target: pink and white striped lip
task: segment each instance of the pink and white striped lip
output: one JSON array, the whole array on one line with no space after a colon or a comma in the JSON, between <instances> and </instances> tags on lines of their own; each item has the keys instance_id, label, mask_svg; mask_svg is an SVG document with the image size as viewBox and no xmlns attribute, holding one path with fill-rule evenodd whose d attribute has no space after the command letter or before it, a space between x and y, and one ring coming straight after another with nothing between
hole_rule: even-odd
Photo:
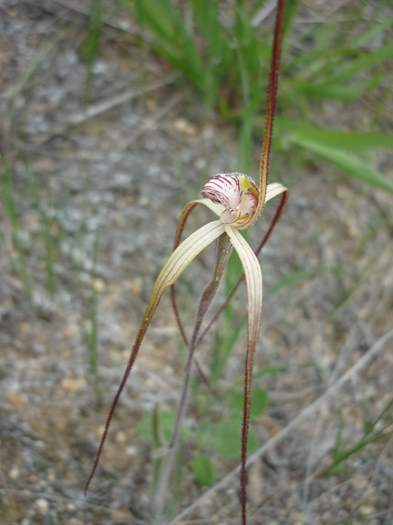
<instances>
[{"instance_id":1,"label":"pink and white striped lip","mask_svg":"<svg viewBox=\"0 0 393 525\"><path fill-rule=\"evenodd\" d=\"M246 175L239 173L230 173L226 174L218 174L212 177L205 185L201 192L202 196L209 199L213 202L222 205L224 209L220 217L221 221L225 224L229 224L236 227L241 227L245 225L253 215L257 207L258 199L258 189L254 181Z\"/></svg>"}]
</instances>

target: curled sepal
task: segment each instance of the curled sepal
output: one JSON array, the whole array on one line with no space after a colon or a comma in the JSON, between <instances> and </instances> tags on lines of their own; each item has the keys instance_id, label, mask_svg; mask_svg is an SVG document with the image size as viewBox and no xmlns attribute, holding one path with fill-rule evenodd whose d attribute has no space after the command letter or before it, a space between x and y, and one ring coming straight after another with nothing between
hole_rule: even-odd
<instances>
[{"instance_id":1,"label":"curled sepal","mask_svg":"<svg viewBox=\"0 0 393 525\"><path fill-rule=\"evenodd\" d=\"M174 250L179 245L184 227L189 215L194 208L199 205L203 205L210 209L215 215L220 216L224 208L219 204L215 204L209 199L197 199L189 202L184 206L179 217L177 224L174 245Z\"/></svg>"},{"instance_id":2,"label":"curled sepal","mask_svg":"<svg viewBox=\"0 0 393 525\"><path fill-rule=\"evenodd\" d=\"M287 188L280 183L275 182L267 185L265 196L265 204L272 199L281 194L288 191Z\"/></svg>"},{"instance_id":3,"label":"curled sepal","mask_svg":"<svg viewBox=\"0 0 393 525\"><path fill-rule=\"evenodd\" d=\"M242 428L241 457L241 470L240 475L241 491L242 523L246 523L246 473L247 447L250 417L251 399L252 376L254 356L257 342L259 337L262 319L262 301L263 297L262 286L262 273L260 265L255 254L239 231L227 226L225 230L231 242L239 257L244 269L247 290L248 314L247 350L246 354L244 377L243 417Z\"/></svg>"},{"instance_id":4,"label":"curled sepal","mask_svg":"<svg viewBox=\"0 0 393 525\"><path fill-rule=\"evenodd\" d=\"M128 362L121 381L111 405L99 446L92 469L85 486L85 493L87 493L89 486L97 468L106 439L110 424L116 407L138 353L146 332L164 291L169 287L175 283L182 273L195 258L209 245L224 233L224 226L219 220L208 223L192 234L179 245L174 251L162 269L155 282L149 303L146 309L144 317L131 350Z\"/></svg>"}]
</instances>

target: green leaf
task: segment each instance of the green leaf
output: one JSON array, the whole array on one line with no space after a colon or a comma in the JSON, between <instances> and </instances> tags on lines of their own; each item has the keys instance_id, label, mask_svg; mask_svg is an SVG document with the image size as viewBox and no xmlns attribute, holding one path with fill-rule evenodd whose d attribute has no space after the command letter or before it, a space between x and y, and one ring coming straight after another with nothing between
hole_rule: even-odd
<instances>
[{"instance_id":1,"label":"green leaf","mask_svg":"<svg viewBox=\"0 0 393 525\"><path fill-rule=\"evenodd\" d=\"M280 290L285 287L294 285L300 283L306 279L310 279L319 273L321 271L320 267L315 269L310 269L294 271L282 277L273 285L268 289L268 293L271 294L277 293Z\"/></svg>"},{"instance_id":2,"label":"green leaf","mask_svg":"<svg viewBox=\"0 0 393 525\"><path fill-rule=\"evenodd\" d=\"M345 131L330 129L326 129L314 127L299 121L293 121L286 119L280 119L278 122L279 127L284 130L291 130L295 131L295 139L316 142L318 142L326 146L339 149L349 149L353 151L362 151L374 149L393 149L393 135L376 131L363 132L365 131Z\"/></svg>"},{"instance_id":3,"label":"green leaf","mask_svg":"<svg viewBox=\"0 0 393 525\"><path fill-rule=\"evenodd\" d=\"M314 82L293 81L292 86L292 100L295 99L297 94L300 93L308 97L318 99L331 98L339 100L348 101L354 100L360 97L380 84L381 79L379 75L375 74L370 78L363 80L359 80L355 83L352 82L348 85L335 81L326 80L322 83Z\"/></svg>"},{"instance_id":4,"label":"green leaf","mask_svg":"<svg viewBox=\"0 0 393 525\"><path fill-rule=\"evenodd\" d=\"M281 373L285 372L289 369L289 365L287 364L277 364L279 365L275 365L263 368L255 371L253 375L253 379L255 380L255 379L263 377L267 375L272 375Z\"/></svg>"},{"instance_id":5,"label":"green leaf","mask_svg":"<svg viewBox=\"0 0 393 525\"><path fill-rule=\"evenodd\" d=\"M89 11L89 15L88 30L81 50L83 58L90 66L95 62L101 44L103 33L103 20L104 16L103 9L102 0L92 0Z\"/></svg>"},{"instance_id":6,"label":"green leaf","mask_svg":"<svg viewBox=\"0 0 393 525\"><path fill-rule=\"evenodd\" d=\"M265 410L267 408L269 399L268 396L268 392L264 389L254 388L252 393L251 408L251 419L259 417ZM240 417L243 411L243 399L244 397L243 392L236 392L229 396L229 408L233 413L234 417L238 416Z\"/></svg>"},{"instance_id":7,"label":"green leaf","mask_svg":"<svg viewBox=\"0 0 393 525\"><path fill-rule=\"evenodd\" d=\"M199 436L200 440L205 443L205 445L211 448L223 457L229 459L238 459L240 455L241 443L241 419L239 416L239 420L231 419L225 419L215 424L209 424L209 426L200 431ZM256 450L258 446L258 438L253 428L250 428L249 434L248 447L249 452L252 452Z\"/></svg>"},{"instance_id":8,"label":"green leaf","mask_svg":"<svg viewBox=\"0 0 393 525\"><path fill-rule=\"evenodd\" d=\"M318 142L303 138L295 134L292 138L292 142L318 155L322 158L332 163L349 175L355 177L373 187L378 188L393 193L393 183L371 167L361 158L340 149L330 147Z\"/></svg>"},{"instance_id":9,"label":"green leaf","mask_svg":"<svg viewBox=\"0 0 393 525\"><path fill-rule=\"evenodd\" d=\"M13 185L13 175L11 171L5 166L1 167L0 176L0 199L3 204L5 213L12 229L15 232L18 228L18 220L15 202L15 191Z\"/></svg>"},{"instance_id":10,"label":"green leaf","mask_svg":"<svg viewBox=\"0 0 393 525\"><path fill-rule=\"evenodd\" d=\"M392 42L371 52L362 52L358 54L360 55L348 63L344 63L329 79L330 82L335 81L339 81L341 82L346 79L352 79L354 75L358 74L371 68L387 60L390 60L393 56L393 44Z\"/></svg>"},{"instance_id":11,"label":"green leaf","mask_svg":"<svg viewBox=\"0 0 393 525\"><path fill-rule=\"evenodd\" d=\"M227 308L226 313L226 317L224 320L224 326L222 333L216 335L213 351L211 367L211 378L213 381L219 379L224 371L229 358L235 348L235 346L246 324L247 320L246 316L242 317L237 323L234 323L230 308Z\"/></svg>"},{"instance_id":12,"label":"green leaf","mask_svg":"<svg viewBox=\"0 0 393 525\"><path fill-rule=\"evenodd\" d=\"M214 483L215 475L214 471L214 467L209 457L201 454L194 457L191 463L192 468L194 477L196 482L200 485L205 486L210 486Z\"/></svg>"},{"instance_id":13,"label":"green leaf","mask_svg":"<svg viewBox=\"0 0 393 525\"><path fill-rule=\"evenodd\" d=\"M362 46L366 44L373 38L380 33L385 29L389 29L392 25L393 21L393 17L392 16L382 20L375 20L375 23L370 26L372 27L363 33L362 33L357 37L353 38L351 44L354 47L358 47Z\"/></svg>"},{"instance_id":14,"label":"green leaf","mask_svg":"<svg viewBox=\"0 0 393 525\"><path fill-rule=\"evenodd\" d=\"M158 447L158 443L163 444L168 443L172 434L175 421L176 415L174 410L155 410L150 414L145 414L140 422L137 426L137 430L140 436L150 444Z\"/></svg>"}]
</instances>

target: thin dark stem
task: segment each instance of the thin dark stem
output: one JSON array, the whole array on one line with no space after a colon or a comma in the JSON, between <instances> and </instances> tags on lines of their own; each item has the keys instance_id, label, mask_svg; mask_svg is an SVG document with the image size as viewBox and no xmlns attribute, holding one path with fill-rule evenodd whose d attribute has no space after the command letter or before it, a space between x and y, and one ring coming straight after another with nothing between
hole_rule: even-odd
<instances>
[{"instance_id":1,"label":"thin dark stem","mask_svg":"<svg viewBox=\"0 0 393 525\"><path fill-rule=\"evenodd\" d=\"M283 29L284 18L285 0L277 0L277 7L273 41L269 79L268 93L266 105L266 118L260 157L259 174L259 202L255 216L255 220L262 210L264 205L269 171L272 142L278 87L281 53L281 48Z\"/></svg>"},{"instance_id":2,"label":"thin dark stem","mask_svg":"<svg viewBox=\"0 0 393 525\"><path fill-rule=\"evenodd\" d=\"M243 410L242 432L241 441L241 459L240 482L240 495L241 507L242 525L247 525L247 495L246 491L247 485L247 470L246 465L247 461L248 439L250 418L251 402L252 377L255 348L255 343L252 348L248 345L245 363L244 378Z\"/></svg>"},{"instance_id":3,"label":"thin dark stem","mask_svg":"<svg viewBox=\"0 0 393 525\"><path fill-rule=\"evenodd\" d=\"M88 489L97 469L101 456L111 422L119 400L131 371L144 337L154 313L158 305L159 300L152 300L146 309L144 317L136 338L131 350L128 362L121 381L111 404L109 412L106 420L104 429L96 455L93 466L84 488L85 495L87 495Z\"/></svg>"},{"instance_id":4,"label":"thin dark stem","mask_svg":"<svg viewBox=\"0 0 393 525\"><path fill-rule=\"evenodd\" d=\"M271 150L278 85L284 15L285 0L278 0L274 32L272 53L268 92L265 127L262 145L259 170L259 200L253 221L254 223L263 208L265 200L268 176L269 172ZM255 346L252 349L248 344L246 359L244 379L244 394L242 434L241 467L240 479L241 518L242 525L247 525L247 496L246 492L247 484L247 474L246 470L248 437L251 402L251 392L253 361Z\"/></svg>"},{"instance_id":5,"label":"thin dark stem","mask_svg":"<svg viewBox=\"0 0 393 525\"><path fill-rule=\"evenodd\" d=\"M176 321L178 327L182 338L185 345L188 347L189 343L178 309L177 305L176 296L175 285L171 285L170 292L172 306ZM209 381L198 360L195 360L195 363L199 377L213 395L217 395L216 394ZM175 244L174 250L177 246Z\"/></svg>"},{"instance_id":6,"label":"thin dark stem","mask_svg":"<svg viewBox=\"0 0 393 525\"><path fill-rule=\"evenodd\" d=\"M225 267L231 248L228 237L224 234L219 238L216 263L212 278L204 290L199 303L192 335L188 347L188 357L185 369L185 374L183 382L181 395L179 401L173 433L168 447L168 451L162 467L158 484L155 501L155 515L159 518L162 514L165 503L165 498L173 465L182 420L184 416L186 409L188 389L191 375L194 353L197 347L197 343L200 329L205 316L210 305L214 297L223 274Z\"/></svg>"},{"instance_id":7,"label":"thin dark stem","mask_svg":"<svg viewBox=\"0 0 393 525\"><path fill-rule=\"evenodd\" d=\"M186 346L188 346L188 338L183 324L180 315L177 305L176 294L176 290L175 285L172 285L170 289L170 294L172 306L176 321L182 338L185 345ZM174 249L177 248L175 244Z\"/></svg>"}]
</instances>

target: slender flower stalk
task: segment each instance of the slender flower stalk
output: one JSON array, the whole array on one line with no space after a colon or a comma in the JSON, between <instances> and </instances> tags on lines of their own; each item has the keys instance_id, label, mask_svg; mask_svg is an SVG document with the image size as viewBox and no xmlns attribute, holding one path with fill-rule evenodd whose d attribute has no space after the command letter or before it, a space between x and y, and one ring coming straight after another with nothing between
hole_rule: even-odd
<instances>
[{"instance_id":1,"label":"slender flower stalk","mask_svg":"<svg viewBox=\"0 0 393 525\"><path fill-rule=\"evenodd\" d=\"M202 321L213 297L224 268L225 256L218 257L212 281L206 289L201 299L192 336L189 342L177 309L174 285L180 276L197 256L207 247L218 239L221 252L224 254L223 239L235 249L243 267L247 291L248 324L244 376L244 392L241 449L240 497L241 501L241 524L247 525L246 468L248 435L249 431L253 364L256 347L260 335L262 320L262 272L257 255L267 241L280 216L286 200L287 189L279 183L267 184L277 95L285 0L278 0L274 34L264 137L262 144L258 186L248 175L240 173L221 173L212 177L205 185L201 192L203 199L191 201L182 209L176 232L174 250L157 277L146 311L130 353L129 359L121 381L112 402L92 469L85 486L85 494L97 469L113 415L155 311L165 290L171 287L172 301L176 317L181 334L188 347L188 358L185 378L172 440L169 449L169 456L173 455L174 447L179 432L180 422L185 411L187 390L195 349L213 323L211 321L201 333ZM266 203L281 194L281 202L266 234L254 252L241 233L242 230L254 224L261 213ZM203 226L180 243L184 226L192 210L199 205L206 206L219 218ZM162 513L164 502L164 486L169 480L171 457L168 458L166 471L162 475L156 502L156 510ZM240 284L240 280L227 300L216 313L213 318L214 322Z\"/></svg>"},{"instance_id":2,"label":"slender flower stalk","mask_svg":"<svg viewBox=\"0 0 393 525\"><path fill-rule=\"evenodd\" d=\"M154 503L154 507L155 516L159 519L162 515L164 509L165 499L165 495L168 488L170 475L172 471L181 422L184 416L186 410L188 389L191 376L194 353L198 345L198 338L204 318L215 295L224 272L228 257L231 251L231 245L227 235L222 235L218 240L216 263L211 280L202 293L191 338L188 345L188 356L185 368L185 372L181 394L176 415L176 419L172 436L168 446L168 450L161 469Z\"/></svg>"}]
</instances>

